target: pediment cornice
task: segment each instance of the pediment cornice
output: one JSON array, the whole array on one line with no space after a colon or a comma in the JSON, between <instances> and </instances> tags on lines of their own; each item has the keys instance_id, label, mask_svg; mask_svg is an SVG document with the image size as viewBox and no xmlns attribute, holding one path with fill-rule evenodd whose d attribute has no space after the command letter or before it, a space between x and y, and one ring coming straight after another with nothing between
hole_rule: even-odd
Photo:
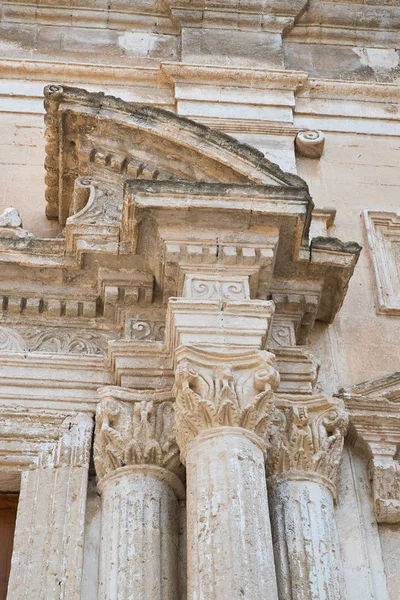
<instances>
[{"instance_id":1,"label":"pediment cornice","mask_svg":"<svg viewBox=\"0 0 400 600\"><path fill-rule=\"evenodd\" d=\"M117 98L66 86L50 85L45 88L46 130L47 145L45 167L47 171L46 181L47 217L59 220L63 225L70 213L74 182L77 175L88 175L100 168L116 176L149 179L178 179L214 182L258 183L307 189L307 185L301 178L283 171L275 164L267 160L263 153L220 132L160 108L125 102Z\"/></svg>"}]
</instances>

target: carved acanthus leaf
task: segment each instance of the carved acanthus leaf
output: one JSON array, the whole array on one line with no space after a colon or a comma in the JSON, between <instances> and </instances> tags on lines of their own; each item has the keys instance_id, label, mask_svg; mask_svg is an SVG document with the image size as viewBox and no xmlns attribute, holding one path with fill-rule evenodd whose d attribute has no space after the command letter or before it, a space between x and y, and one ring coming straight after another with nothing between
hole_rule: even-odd
<instances>
[{"instance_id":1,"label":"carved acanthus leaf","mask_svg":"<svg viewBox=\"0 0 400 600\"><path fill-rule=\"evenodd\" d=\"M184 456L187 446L201 431L222 426L233 426L246 428L263 438L270 426L273 407L273 392L279 384L279 376L273 365L274 355L267 352L254 352L250 364L220 363L220 357L216 356L214 362L217 366L211 366L212 362L202 366L186 360L179 364L176 371L176 420L177 440Z\"/></svg>"},{"instance_id":2,"label":"carved acanthus leaf","mask_svg":"<svg viewBox=\"0 0 400 600\"><path fill-rule=\"evenodd\" d=\"M323 398L309 403L281 406L275 411L270 447L267 459L268 470L271 475L284 474L294 472L313 472L322 475L335 486L338 470L340 465L344 439L348 422L348 417L342 402L336 400L332 401Z\"/></svg>"},{"instance_id":3,"label":"carved acanthus leaf","mask_svg":"<svg viewBox=\"0 0 400 600\"><path fill-rule=\"evenodd\" d=\"M174 472L178 471L180 466L179 451L173 433L174 410L170 392L139 391L135 392L128 391L121 388L106 388L98 405L96 416L96 429L94 449L94 459L97 473L100 478L118 468L130 465L156 465Z\"/></svg>"}]
</instances>

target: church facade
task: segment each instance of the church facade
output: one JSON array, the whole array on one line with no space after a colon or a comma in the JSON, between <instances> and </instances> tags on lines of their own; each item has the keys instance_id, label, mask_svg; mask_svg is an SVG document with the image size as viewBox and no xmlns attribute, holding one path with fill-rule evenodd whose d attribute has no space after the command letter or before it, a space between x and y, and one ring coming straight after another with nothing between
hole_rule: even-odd
<instances>
[{"instance_id":1,"label":"church facade","mask_svg":"<svg viewBox=\"0 0 400 600\"><path fill-rule=\"evenodd\" d=\"M2 177L0 206L0 536L4 541L0 564L0 600L398 600L400 596L400 186L400 7L397 0L137 0L81 0L60 2L7 0L0 3L0 162Z\"/></svg>"}]
</instances>

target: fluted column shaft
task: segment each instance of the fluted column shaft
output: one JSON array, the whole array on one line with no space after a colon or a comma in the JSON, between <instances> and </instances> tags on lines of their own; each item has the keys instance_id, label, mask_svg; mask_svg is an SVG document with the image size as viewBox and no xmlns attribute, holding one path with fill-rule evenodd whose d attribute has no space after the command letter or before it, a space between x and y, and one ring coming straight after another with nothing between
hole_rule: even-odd
<instances>
[{"instance_id":1,"label":"fluted column shaft","mask_svg":"<svg viewBox=\"0 0 400 600\"><path fill-rule=\"evenodd\" d=\"M329 489L322 483L317 480L293 477L293 478L278 479L269 485L269 497L271 512L275 561L278 577L279 596L283 600L338 600L343 598L339 543L335 519L333 498Z\"/></svg>"},{"instance_id":2,"label":"fluted column shaft","mask_svg":"<svg viewBox=\"0 0 400 600\"><path fill-rule=\"evenodd\" d=\"M178 546L179 524L179 499L184 497L184 487L176 473L179 469L179 450L173 436L173 408L170 391L132 391L119 388L107 388L101 391L102 398L97 413L95 447L95 464L100 481L98 486L102 496L102 509L98 599L106 600L179 600Z\"/></svg>"},{"instance_id":3,"label":"fluted column shaft","mask_svg":"<svg viewBox=\"0 0 400 600\"><path fill-rule=\"evenodd\" d=\"M274 565L270 531L263 451L257 436L240 427L221 427L204 432L196 437L188 449L186 458L187 476L188 560L188 599L220 600L226 598L234 600L242 598L267 600L276 598Z\"/></svg>"},{"instance_id":4,"label":"fluted column shaft","mask_svg":"<svg viewBox=\"0 0 400 600\"><path fill-rule=\"evenodd\" d=\"M154 466L131 466L118 469L103 479L100 485L102 496L102 516L101 527L99 600L122 600L130 598L148 600L176 600L178 588L178 563L179 507L177 493L181 493L182 485L177 476L161 468Z\"/></svg>"},{"instance_id":5,"label":"fluted column shaft","mask_svg":"<svg viewBox=\"0 0 400 600\"><path fill-rule=\"evenodd\" d=\"M270 474L268 482L273 541L279 596L279 600L344 600L343 580L338 537L334 511L335 483L340 462L347 417L341 402L324 398L311 398L303 404L289 405L278 408L275 415L276 428L272 432L268 466Z\"/></svg>"},{"instance_id":6,"label":"fluted column shaft","mask_svg":"<svg viewBox=\"0 0 400 600\"><path fill-rule=\"evenodd\" d=\"M176 374L176 421L177 439L187 471L188 600L277 600L277 593L269 518L265 470L265 446L264 435L270 426L273 401L272 385L277 385L278 377L272 365L273 356L265 352L234 350L228 352L201 348L181 348L177 353L180 360Z\"/></svg>"}]
</instances>

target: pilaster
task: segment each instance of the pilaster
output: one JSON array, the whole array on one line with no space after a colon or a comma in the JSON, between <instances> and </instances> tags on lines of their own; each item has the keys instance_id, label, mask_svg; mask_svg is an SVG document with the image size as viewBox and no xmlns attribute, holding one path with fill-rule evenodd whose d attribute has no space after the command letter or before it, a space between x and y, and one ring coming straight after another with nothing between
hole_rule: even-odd
<instances>
[{"instance_id":1,"label":"pilaster","mask_svg":"<svg viewBox=\"0 0 400 600\"><path fill-rule=\"evenodd\" d=\"M47 436L42 434L42 455L37 464L22 473L22 477L8 595L19 600L80 600L87 485L92 427L92 417L82 414L77 414L65 418L59 430L58 439L54 446L49 433L49 421L47 416ZM56 424L60 416L53 415ZM44 416L40 425L46 422L46 416ZM28 437L32 437L31 430Z\"/></svg>"}]
</instances>

